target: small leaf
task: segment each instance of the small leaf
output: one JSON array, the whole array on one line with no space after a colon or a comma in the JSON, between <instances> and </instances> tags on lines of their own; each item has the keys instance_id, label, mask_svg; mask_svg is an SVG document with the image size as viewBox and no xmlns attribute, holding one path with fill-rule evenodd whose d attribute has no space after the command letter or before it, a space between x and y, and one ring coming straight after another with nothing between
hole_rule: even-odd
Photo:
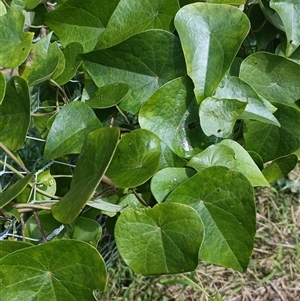
<instances>
[{"instance_id":1,"label":"small leaf","mask_svg":"<svg viewBox=\"0 0 300 301\"><path fill-rule=\"evenodd\" d=\"M0 17L6 14L7 12L6 8L3 2L1 0L0 5Z\"/></svg>"},{"instance_id":2,"label":"small leaf","mask_svg":"<svg viewBox=\"0 0 300 301\"><path fill-rule=\"evenodd\" d=\"M117 246L120 253L125 262L134 272L146 275L177 273L191 271L195 270L198 264L198 251L203 238L202 223L196 212L190 207L180 204L169 204L159 204L151 208L139 209L141 210L128 209L123 212L118 219L115 228L115 237Z\"/></svg>"},{"instance_id":3,"label":"small leaf","mask_svg":"<svg viewBox=\"0 0 300 301\"><path fill-rule=\"evenodd\" d=\"M140 33L117 45L108 49L98 50L79 56L85 60L84 67L95 83L99 87L110 84L121 83L127 84L130 88L130 95L120 103L120 108L131 113L136 114L142 105L150 96L155 91L161 86L167 82L185 74L185 64L180 42L176 36L168 32L161 30L155 29Z\"/></svg>"},{"instance_id":4,"label":"small leaf","mask_svg":"<svg viewBox=\"0 0 300 301\"><path fill-rule=\"evenodd\" d=\"M126 84L122 83L115 83L117 84L112 84L103 86L97 89L93 94L90 99L87 100L86 103L88 105L92 108L102 109L104 108L108 108L116 105L128 96L129 88L130 87Z\"/></svg>"},{"instance_id":5,"label":"small leaf","mask_svg":"<svg viewBox=\"0 0 300 301\"><path fill-rule=\"evenodd\" d=\"M52 75L55 71L58 65L59 60L60 50L57 43L50 44L52 33L51 33L36 43L32 45L29 55L24 63L20 66L19 71L20 75L27 81L29 85L36 85L51 78Z\"/></svg>"},{"instance_id":6,"label":"small leaf","mask_svg":"<svg viewBox=\"0 0 300 301\"><path fill-rule=\"evenodd\" d=\"M162 169L169 167L183 167L186 165L186 161L182 158L175 154L165 142L161 140L161 144L162 154L161 154L159 170Z\"/></svg>"},{"instance_id":7,"label":"small leaf","mask_svg":"<svg viewBox=\"0 0 300 301\"><path fill-rule=\"evenodd\" d=\"M25 0L25 4L27 8L31 10L32 9L33 9L41 3L45 2L43 1L45 0Z\"/></svg>"},{"instance_id":8,"label":"small leaf","mask_svg":"<svg viewBox=\"0 0 300 301\"><path fill-rule=\"evenodd\" d=\"M6 81L4 75L3 76L2 72L0 72L0 105L1 105L5 95L6 87Z\"/></svg>"},{"instance_id":9,"label":"small leaf","mask_svg":"<svg viewBox=\"0 0 300 301\"><path fill-rule=\"evenodd\" d=\"M269 101L281 103L292 104L300 98L300 88L298 79L300 78L300 65L297 64L285 58L269 53L257 52L247 57L242 63L240 71L240 78L252 86L257 93Z\"/></svg>"},{"instance_id":10,"label":"small leaf","mask_svg":"<svg viewBox=\"0 0 300 301\"><path fill-rule=\"evenodd\" d=\"M271 183L278 179L285 177L288 173L294 169L297 164L298 160L298 158L295 154L292 154L278 158L272 162L266 167L264 169L262 172L266 179Z\"/></svg>"},{"instance_id":11,"label":"small leaf","mask_svg":"<svg viewBox=\"0 0 300 301\"><path fill-rule=\"evenodd\" d=\"M290 154L296 151L300 146L300 125L298 121L300 118L300 110L283 104L275 103L278 108L274 115L282 126L280 128L276 126L255 121L245 120L243 132L244 132L245 148L248 152L256 152L262 158L263 162L267 162L276 158Z\"/></svg>"},{"instance_id":12,"label":"small leaf","mask_svg":"<svg viewBox=\"0 0 300 301\"><path fill-rule=\"evenodd\" d=\"M241 145L236 142L232 140L227 139L218 144L212 145L205 150L199 154L195 156L189 161L188 166L195 168L198 172L208 167L213 166L224 166L230 169L236 170L242 173L246 176L253 186L269 186L268 181L264 177L261 172L248 153Z\"/></svg>"},{"instance_id":13,"label":"small leaf","mask_svg":"<svg viewBox=\"0 0 300 301\"><path fill-rule=\"evenodd\" d=\"M115 213L119 212L125 207L117 205L104 201L101 199L96 199L88 202L87 203L88 206L104 211Z\"/></svg>"},{"instance_id":14,"label":"small leaf","mask_svg":"<svg viewBox=\"0 0 300 301\"><path fill-rule=\"evenodd\" d=\"M195 3L182 7L175 17L175 25L180 37L184 53L187 66L187 73L192 79L195 85L195 93L198 104L205 98L213 95L225 74L231 66L233 60L250 28L249 21L245 14L238 9L232 6L220 4Z\"/></svg>"},{"instance_id":15,"label":"small leaf","mask_svg":"<svg viewBox=\"0 0 300 301\"><path fill-rule=\"evenodd\" d=\"M30 101L28 85L24 79L18 76L14 76L7 84L6 91L3 102L0 106L0 133L1 141L5 146L11 150L16 150L20 148L23 144L25 140L27 132L30 122Z\"/></svg>"},{"instance_id":16,"label":"small leaf","mask_svg":"<svg viewBox=\"0 0 300 301\"><path fill-rule=\"evenodd\" d=\"M63 107L56 116L48 134L46 141L44 153L44 158L53 159L69 154L75 154L80 152L84 141L88 133L101 127L101 124L92 109L84 103L79 101L80 102L72 102Z\"/></svg>"},{"instance_id":17,"label":"small leaf","mask_svg":"<svg viewBox=\"0 0 300 301\"><path fill-rule=\"evenodd\" d=\"M73 178L71 183L71 187L67 194L56 204L52 205L52 211L54 218L63 223L71 223L78 215L92 196L95 190L99 184L110 163L115 151L119 137L119 130L116 128L101 128L90 133L87 137L82 148L81 154L77 162Z\"/></svg>"},{"instance_id":18,"label":"small leaf","mask_svg":"<svg viewBox=\"0 0 300 301\"><path fill-rule=\"evenodd\" d=\"M181 185L174 189L167 199L166 203L172 202L185 204L194 208L200 216L204 226L204 238L199 253L199 258L204 261L241 271L246 270L252 253L256 228L255 207L253 189L251 184L243 174L237 171L230 170L225 167L219 166L214 166L205 169L195 175Z\"/></svg>"},{"instance_id":19,"label":"small leaf","mask_svg":"<svg viewBox=\"0 0 300 301\"><path fill-rule=\"evenodd\" d=\"M200 105L199 112L200 121L201 127L204 133L208 136L213 135L217 137L225 138L231 135L235 124L240 115L243 113L247 105L247 102L234 99L221 99L214 97L209 97L204 99Z\"/></svg>"},{"instance_id":20,"label":"small leaf","mask_svg":"<svg viewBox=\"0 0 300 301\"><path fill-rule=\"evenodd\" d=\"M195 170L188 168L166 168L159 171L152 177L151 184L151 190L153 195L158 203L163 202L170 193L174 189L186 181L195 174Z\"/></svg>"},{"instance_id":21,"label":"small leaf","mask_svg":"<svg viewBox=\"0 0 300 301\"><path fill-rule=\"evenodd\" d=\"M270 7L276 11L279 15L284 25L284 27L287 38L286 56L288 57L293 54L293 53L300 45L300 20L299 16L300 12L300 4L298 0L270 0Z\"/></svg>"},{"instance_id":22,"label":"small leaf","mask_svg":"<svg viewBox=\"0 0 300 301\"><path fill-rule=\"evenodd\" d=\"M158 137L150 131L142 129L137 129L127 134L123 134L120 142L119 143L114 156L106 174L114 183L118 188L135 187L140 185L147 181L157 170L159 166L159 162L161 154L160 141Z\"/></svg>"},{"instance_id":23,"label":"small leaf","mask_svg":"<svg viewBox=\"0 0 300 301\"><path fill-rule=\"evenodd\" d=\"M288 57L286 57L285 52L286 47L286 43L281 43L277 46L276 50L276 54L280 56L282 56L300 65L300 47L293 52L293 54Z\"/></svg>"},{"instance_id":24,"label":"small leaf","mask_svg":"<svg viewBox=\"0 0 300 301\"><path fill-rule=\"evenodd\" d=\"M23 242L18 241L6 240L0 240L0 259L1 259L7 255L8 255L18 250L26 248L32 246L31 244Z\"/></svg>"},{"instance_id":25,"label":"small leaf","mask_svg":"<svg viewBox=\"0 0 300 301\"><path fill-rule=\"evenodd\" d=\"M139 120L140 126L153 132L170 147L173 152L179 156L184 157L190 157L198 153L212 143L211 139L205 136L200 127L198 113L197 115L198 107L192 90L194 86L188 77L181 77L166 84L154 93L142 107L139 114Z\"/></svg>"},{"instance_id":26,"label":"small leaf","mask_svg":"<svg viewBox=\"0 0 300 301\"><path fill-rule=\"evenodd\" d=\"M25 17L22 11L10 9L7 13L0 18L0 29L1 27L0 36L0 66L13 69L17 67L25 60L29 53L31 46L31 44L34 34L33 32L28 32L24 33L23 26L25 21Z\"/></svg>"},{"instance_id":27,"label":"small leaf","mask_svg":"<svg viewBox=\"0 0 300 301\"><path fill-rule=\"evenodd\" d=\"M107 274L105 264L99 252L93 247L86 243L74 240L62 240L47 243L18 250L4 257L0 261L1 270L0 273L0 293L2 300L32 300L37 299L44 300L93 301L93 290L98 289L103 292L106 288ZM16 275L18 275L18 281L16 282Z\"/></svg>"}]
</instances>

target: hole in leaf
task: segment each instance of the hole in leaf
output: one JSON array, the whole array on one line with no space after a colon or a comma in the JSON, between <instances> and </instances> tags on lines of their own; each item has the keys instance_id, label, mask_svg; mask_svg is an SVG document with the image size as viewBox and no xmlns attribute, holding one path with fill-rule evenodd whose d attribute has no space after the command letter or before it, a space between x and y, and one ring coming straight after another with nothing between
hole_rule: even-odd
<instances>
[{"instance_id":1,"label":"hole in leaf","mask_svg":"<svg viewBox=\"0 0 300 301\"><path fill-rule=\"evenodd\" d=\"M192 122L188 124L188 128L191 129L192 129L196 128L196 124L197 126L196 122Z\"/></svg>"},{"instance_id":2,"label":"hole in leaf","mask_svg":"<svg viewBox=\"0 0 300 301\"><path fill-rule=\"evenodd\" d=\"M292 44L293 42L293 40L290 40L289 43Z\"/></svg>"},{"instance_id":3,"label":"hole in leaf","mask_svg":"<svg viewBox=\"0 0 300 301\"><path fill-rule=\"evenodd\" d=\"M219 129L218 128L217 133L220 133L221 131L221 129Z\"/></svg>"},{"instance_id":4,"label":"hole in leaf","mask_svg":"<svg viewBox=\"0 0 300 301\"><path fill-rule=\"evenodd\" d=\"M259 63L256 61L255 60L254 65L257 65Z\"/></svg>"}]
</instances>

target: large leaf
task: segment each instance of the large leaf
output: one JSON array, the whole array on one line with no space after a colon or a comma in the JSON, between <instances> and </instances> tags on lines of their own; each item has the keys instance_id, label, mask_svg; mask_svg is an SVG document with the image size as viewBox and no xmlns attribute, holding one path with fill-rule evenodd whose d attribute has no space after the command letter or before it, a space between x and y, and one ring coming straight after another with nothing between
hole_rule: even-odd
<instances>
[{"instance_id":1,"label":"large leaf","mask_svg":"<svg viewBox=\"0 0 300 301\"><path fill-rule=\"evenodd\" d=\"M32 246L31 244L23 242L10 240L1 240L0 243L0 259L7 255L14 252L15 251Z\"/></svg>"},{"instance_id":2,"label":"large leaf","mask_svg":"<svg viewBox=\"0 0 300 301\"><path fill-rule=\"evenodd\" d=\"M30 101L28 85L24 79L18 76L14 76L7 84L6 91L3 102L0 106L0 141L7 147L12 150L16 150L22 146L24 142L30 122Z\"/></svg>"},{"instance_id":3,"label":"large leaf","mask_svg":"<svg viewBox=\"0 0 300 301\"><path fill-rule=\"evenodd\" d=\"M263 162L273 160L279 157L284 156L296 151L300 146L300 123L298 122L300 119L300 110L289 106L276 104L278 109L274 114L282 126L280 128L276 126L255 121L245 121L244 130L245 150L256 152L262 158Z\"/></svg>"},{"instance_id":4,"label":"large leaf","mask_svg":"<svg viewBox=\"0 0 300 301\"><path fill-rule=\"evenodd\" d=\"M31 46L31 42L33 38L34 34L33 32L23 32L23 27L25 20L25 16L22 11L10 9L5 15L0 18L0 66L3 66L7 68L16 68L25 60L29 53Z\"/></svg>"},{"instance_id":5,"label":"large leaf","mask_svg":"<svg viewBox=\"0 0 300 301\"><path fill-rule=\"evenodd\" d=\"M200 245L202 241L203 231L201 220L195 211L190 207L180 204L172 204L159 204L151 208L147 208L138 210L130 209L124 211L118 219L115 228L115 237L118 249L124 260L134 272L146 275L176 273L178 273L195 270L198 264L198 253Z\"/></svg>"},{"instance_id":6,"label":"large leaf","mask_svg":"<svg viewBox=\"0 0 300 301\"><path fill-rule=\"evenodd\" d=\"M240 78L252 86L257 93L266 99L271 102L277 102L281 103L292 104L300 98L300 88L299 84L300 72L300 65L297 64L283 57L268 53L259 52L251 55L245 59L241 65L240 74Z\"/></svg>"},{"instance_id":7,"label":"large leaf","mask_svg":"<svg viewBox=\"0 0 300 301\"><path fill-rule=\"evenodd\" d=\"M265 102L260 99L258 95L253 89L252 87L238 77L228 76L217 90L215 96L219 98L225 98L236 99L242 101L247 102L246 108L239 117L239 119L254 119L259 121L281 126L277 120L271 112Z\"/></svg>"},{"instance_id":8,"label":"large leaf","mask_svg":"<svg viewBox=\"0 0 300 301\"><path fill-rule=\"evenodd\" d=\"M174 27L173 22L174 17L179 8L178 2L175 0L156 0L140 2L140 1L123 0L111 1L107 0L101 2L108 2L102 5L110 6L108 10L106 7L106 17L110 19L105 27L105 30L97 45L98 48L107 48L117 44L127 39L137 33L153 28L173 31ZM111 16L108 15L109 9L115 9L111 12Z\"/></svg>"},{"instance_id":9,"label":"large leaf","mask_svg":"<svg viewBox=\"0 0 300 301\"><path fill-rule=\"evenodd\" d=\"M3 192L1 193L0 200L0 208L2 208L11 201L23 191L30 181L34 174L30 173L9 187Z\"/></svg>"},{"instance_id":10,"label":"large leaf","mask_svg":"<svg viewBox=\"0 0 300 301\"><path fill-rule=\"evenodd\" d=\"M164 201L170 192L180 185L186 181L195 174L195 170L188 168L179 168L172 167L168 168L158 171L152 178L151 183L151 189L152 193L156 200L156 201L160 203Z\"/></svg>"},{"instance_id":11,"label":"large leaf","mask_svg":"<svg viewBox=\"0 0 300 301\"><path fill-rule=\"evenodd\" d=\"M59 61L60 50L57 43L50 43L52 32L45 37L36 43L32 45L30 53L25 62L21 65L19 69L20 75L27 80L29 85L35 85L40 83L50 78L55 71L58 65Z\"/></svg>"},{"instance_id":12,"label":"large leaf","mask_svg":"<svg viewBox=\"0 0 300 301\"><path fill-rule=\"evenodd\" d=\"M247 268L251 255L253 249L256 227L254 198L252 185L244 175L237 171L230 170L225 167L219 166L214 166L205 169L195 175L174 190L169 196L166 201L186 204L194 208L200 216L204 226L204 238L199 253L199 258L208 262L232 268L241 271Z\"/></svg>"},{"instance_id":13,"label":"large leaf","mask_svg":"<svg viewBox=\"0 0 300 301\"><path fill-rule=\"evenodd\" d=\"M150 131L142 129L138 129L127 134L123 134L111 163L107 171L107 175L114 183L118 187L122 188L139 186L148 180L157 170L159 166L160 155L161 155L160 141L158 137Z\"/></svg>"},{"instance_id":14,"label":"large leaf","mask_svg":"<svg viewBox=\"0 0 300 301\"><path fill-rule=\"evenodd\" d=\"M300 11L300 4L298 0L270 0L270 7L276 11L279 15L284 25L284 27L287 38L286 56L288 57L299 47L300 43L300 17L299 19Z\"/></svg>"},{"instance_id":15,"label":"large leaf","mask_svg":"<svg viewBox=\"0 0 300 301\"><path fill-rule=\"evenodd\" d=\"M54 217L59 221L63 223L71 223L78 215L92 196L95 190L99 184L111 161L117 145L119 137L119 130L116 128L101 128L90 133L85 141L79 158L76 167L73 178L71 183L71 187L67 194L56 204L52 205L52 212Z\"/></svg>"},{"instance_id":16,"label":"large leaf","mask_svg":"<svg viewBox=\"0 0 300 301\"><path fill-rule=\"evenodd\" d=\"M218 144L212 145L202 152L195 156L189 161L188 165L194 168L199 171L211 166L224 166L230 169L236 170L242 173L246 176L253 186L269 186L268 181L264 177L261 172L248 153L240 144L232 140L227 139Z\"/></svg>"},{"instance_id":17,"label":"large leaf","mask_svg":"<svg viewBox=\"0 0 300 301\"><path fill-rule=\"evenodd\" d=\"M188 74L192 79L195 85L195 92L198 103L208 96L212 96L225 74L231 66L233 60L250 28L249 20L240 10L232 6L220 4L196 3L184 6L177 14L175 18L175 25L180 37L186 61Z\"/></svg>"},{"instance_id":18,"label":"large leaf","mask_svg":"<svg viewBox=\"0 0 300 301\"><path fill-rule=\"evenodd\" d=\"M133 113L137 113L142 104L147 100L152 93L165 83L173 79L184 75L185 71L185 63L179 39L171 33L161 30L148 30L132 37L118 45L110 48L94 51L80 56L85 60L84 67L98 87L116 83L127 83L131 89L131 93L119 106L126 111Z\"/></svg>"},{"instance_id":19,"label":"large leaf","mask_svg":"<svg viewBox=\"0 0 300 301\"><path fill-rule=\"evenodd\" d=\"M212 143L211 139L205 136L200 127L198 112L198 108L193 91L193 85L191 81L188 77L183 77L174 80L166 84L156 91L142 107L139 114L139 122L142 128L145 128L155 133L165 143L169 146L174 153L182 157L190 157L198 153Z\"/></svg>"},{"instance_id":20,"label":"large leaf","mask_svg":"<svg viewBox=\"0 0 300 301\"><path fill-rule=\"evenodd\" d=\"M242 101L235 99L231 99L211 97L207 97L201 102L199 110L199 114L201 127L204 133L208 136L215 135L213 136L225 138L231 135L235 124L240 115L243 113L247 105L247 101Z\"/></svg>"},{"instance_id":21,"label":"large leaf","mask_svg":"<svg viewBox=\"0 0 300 301\"><path fill-rule=\"evenodd\" d=\"M46 140L44 155L47 158L52 159L60 157L67 154L79 153L82 147L84 141L88 133L101 127L101 124L93 111L89 106L82 102L72 102L61 109L57 115L51 127Z\"/></svg>"},{"instance_id":22,"label":"large leaf","mask_svg":"<svg viewBox=\"0 0 300 301\"><path fill-rule=\"evenodd\" d=\"M41 245L20 249L4 257L0 261L1 270L0 273L0 294L3 300L60 300L79 301L79 300L94 301L93 290L97 289L103 292L106 288L107 276L105 264L99 252L93 247L86 243L74 240L62 240L45 243Z\"/></svg>"}]
</instances>

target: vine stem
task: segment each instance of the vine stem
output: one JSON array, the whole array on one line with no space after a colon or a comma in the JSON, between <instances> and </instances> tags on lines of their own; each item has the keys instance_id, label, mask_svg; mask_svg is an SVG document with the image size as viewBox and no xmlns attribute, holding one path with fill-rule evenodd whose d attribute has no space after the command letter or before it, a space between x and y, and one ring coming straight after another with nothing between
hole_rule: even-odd
<instances>
[{"instance_id":1,"label":"vine stem","mask_svg":"<svg viewBox=\"0 0 300 301\"><path fill-rule=\"evenodd\" d=\"M43 229L38 215L36 211L34 209L33 214L36 221L40 232L43 240L46 244L47 240L45 233Z\"/></svg>"},{"instance_id":2,"label":"vine stem","mask_svg":"<svg viewBox=\"0 0 300 301\"><path fill-rule=\"evenodd\" d=\"M148 205L144 199L138 195L138 193L132 188L130 189L139 201L140 203L146 207L148 207Z\"/></svg>"}]
</instances>

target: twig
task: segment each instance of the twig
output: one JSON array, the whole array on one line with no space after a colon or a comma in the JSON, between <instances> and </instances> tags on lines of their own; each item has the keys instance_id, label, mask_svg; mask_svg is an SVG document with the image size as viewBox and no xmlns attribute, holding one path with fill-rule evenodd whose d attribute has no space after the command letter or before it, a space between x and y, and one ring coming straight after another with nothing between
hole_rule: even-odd
<instances>
[{"instance_id":1,"label":"twig","mask_svg":"<svg viewBox=\"0 0 300 301\"><path fill-rule=\"evenodd\" d=\"M149 206L143 198L139 196L137 192L132 188L130 189L142 205L147 206L145 207L149 207Z\"/></svg>"},{"instance_id":2,"label":"twig","mask_svg":"<svg viewBox=\"0 0 300 301\"><path fill-rule=\"evenodd\" d=\"M278 289L276 285L271 281L269 281L269 283L273 289L278 295L282 301L285 301L285 299L282 295L280 291Z\"/></svg>"},{"instance_id":3,"label":"twig","mask_svg":"<svg viewBox=\"0 0 300 301\"><path fill-rule=\"evenodd\" d=\"M41 224L40 221L39 217L36 211L33 211L33 214L35 218L39 229L43 240L45 242L47 242L46 236Z\"/></svg>"},{"instance_id":4,"label":"twig","mask_svg":"<svg viewBox=\"0 0 300 301\"><path fill-rule=\"evenodd\" d=\"M25 226L24 217L24 213L21 213L20 215L21 227L22 231L21 229L22 233L22 241L25 242Z\"/></svg>"}]
</instances>

